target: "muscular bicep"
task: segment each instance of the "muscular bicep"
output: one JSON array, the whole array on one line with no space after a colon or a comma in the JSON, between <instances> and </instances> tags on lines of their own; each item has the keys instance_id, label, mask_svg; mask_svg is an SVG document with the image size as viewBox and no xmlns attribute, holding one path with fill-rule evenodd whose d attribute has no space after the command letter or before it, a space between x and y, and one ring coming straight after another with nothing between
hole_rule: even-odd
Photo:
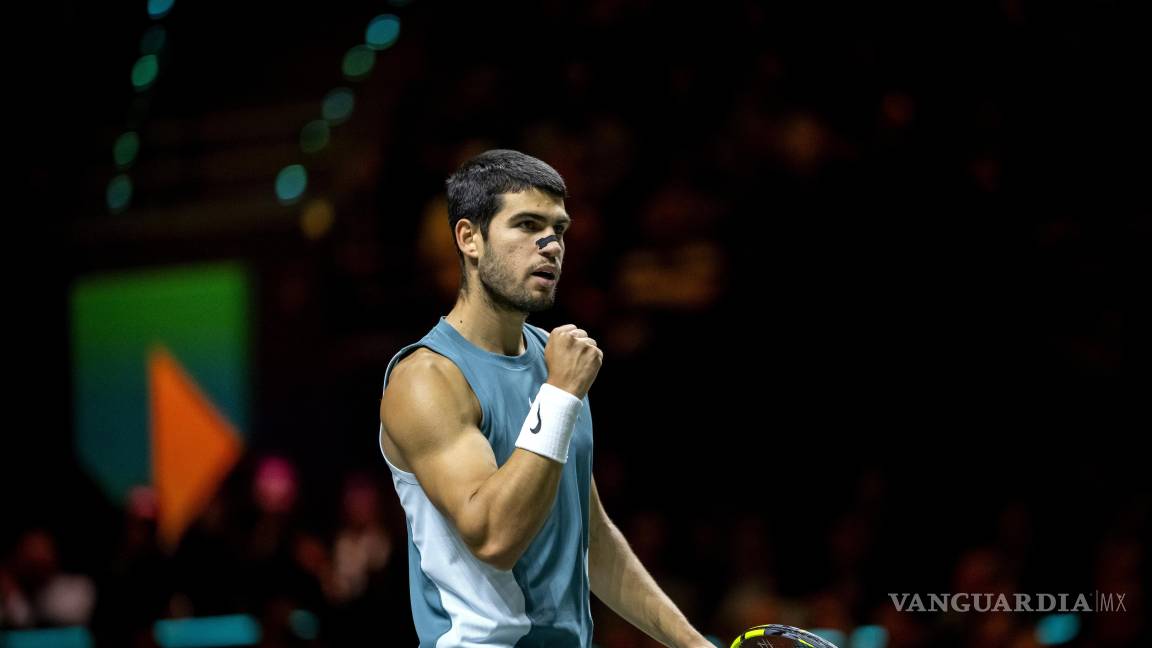
<instances>
[{"instance_id":1,"label":"muscular bicep","mask_svg":"<svg viewBox=\"0 0 1152 648\"><path fill-rule=\"evenodd\" d=\"M465 512L470 499L498 467L491 447L477 426L479 419L478 403L460 372L449 360L429 352L407 359L394 368L381 402L380 416L385 432L414 474L433 505L452 522L467 544L474 546L482 540Z\"/></svg>"}]
</instances>

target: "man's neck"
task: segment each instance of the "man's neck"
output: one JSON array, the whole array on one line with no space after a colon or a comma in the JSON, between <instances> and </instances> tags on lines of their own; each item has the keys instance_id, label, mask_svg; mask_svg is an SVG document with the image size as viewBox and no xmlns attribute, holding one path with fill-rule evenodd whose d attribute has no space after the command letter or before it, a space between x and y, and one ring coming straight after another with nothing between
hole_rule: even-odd
<instances>
[{"instance_id":1,"label":"man's neck","mask_svg":"<svg viewBox=\"0 0 1152 648\"><path fill-rule=\"evenodd\" d=\"M447 322L451 325L466 339L477 347L493 353L516 357L524 352L523 326L528 314L520 312L498 311L477 299L468 299L461 295L446 318Z\"/></svg>"}]
</instances>

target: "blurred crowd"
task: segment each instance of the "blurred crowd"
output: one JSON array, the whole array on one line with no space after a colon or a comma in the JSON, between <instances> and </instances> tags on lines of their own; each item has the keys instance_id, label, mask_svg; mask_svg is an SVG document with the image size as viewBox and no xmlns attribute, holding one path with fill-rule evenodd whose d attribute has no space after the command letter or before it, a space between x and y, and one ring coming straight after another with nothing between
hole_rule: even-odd
<instances>
[{"instance_id":1,"label":"blurred crowd","mask_svg":"<svg viewBox=\"0 0 1152 648\"><path fill-rule=\"evenodd\" d=\"M324 516L306 516L300 504L301 481L295 464L283 456L266 456L238 473L174 547L163 547L156 532L156 503L154 493L144 486L131 491L119 528L93 529L90 540L99 542L98 535L116 535L110 555L97 556L84 572L70 572L50 528L30 528L17 536L0 564L0 628L16 629L77 625L89 625L100 646L157 646L153 624L157 619L249 614L259 620L265 646L318 645L413 645L415 636L403 614L408 608L406 544L404 524L374 475L357 473L344 477L338 501Z\"/></svg>"},{"instance_id":2,"label":"blurred crowd","mask_svg":"<svg viewBox=\"0 0 1152 648\"><path fill-rule=\"evenodd\" d=\"M826 513L814 513L819 497L806 499L802 510L774 498L808 487L780 471L782 495L765 488L762 509L738 511L721 502L710 509L690 500L628 498L633 481L619 457L598 456L597 478L605 504L639 557L694 624L724 644L743 629L768 622L837 631L848 637L861 627L881 627L887 647L1030 648L1041 646L1035 627L1042 613L909 612L897 609L892 595L961 592L993 594L1123 592L1125 611L1080 614L1081 632L1068 646L1116 647L1141 645L1149 633L1146 608L1148 510L1135 507L1101 507L1096 519L1076 519L1023 497L962 502L945 495L925 505L903 502L890 491L895 485L877 469L864 470L827 500ZM293 461L282 455L250 456L176 547L164 547L156 535L156 501L147 487L132 490L119 523L92 529L83 537L60 542L50 525L24 529L3 546L0 555L0 630L88 626L98 646L156 647L155 620L247 614L259 621L261 646L410 646L416 644L408 598L408 545L403 514L383 470L350 473L341 479L336 501L306 496L308 485ZM659 646L594 599L595 643L602 648ZM1068 526L1098 525L1100 540L1083 545L1061 538ZM1097 475L1090 472L1069 483L1084 490ZM94 554L85 543L108 547ZM73 547L78 561L60 548Z\"/></svg>"}]
</instances>

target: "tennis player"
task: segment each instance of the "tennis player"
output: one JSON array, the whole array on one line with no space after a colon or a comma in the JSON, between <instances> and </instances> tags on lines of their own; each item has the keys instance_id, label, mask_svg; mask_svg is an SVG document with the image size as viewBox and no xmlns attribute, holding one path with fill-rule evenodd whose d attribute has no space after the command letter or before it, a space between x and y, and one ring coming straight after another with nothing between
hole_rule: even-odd
<instances>
[{"instance_id":1,"label":"tennis player","mask_svg":"<svg viewBox=\"0 0 1152 648\"><path fill-rule=\"evenodd\" d=\"M588 648L593 632L589 593L666 647L703 648L712 646L686 619L645 569L602 507L592 475L593 429L588 393L602 365L603 353L587 332L572 323L547 331L526 323L528 315L552 307L563 268L566 233L572 222L565 210L566 185L558 173L544 162L513 150L489 150L464 163L447 181L448 214L461 266L461 287L455 306L420 340L401 349L388 364L380 410L379 442L406 515L409 543L410 599L420 647L533 646Z\"/></svg>"}]
</instances>

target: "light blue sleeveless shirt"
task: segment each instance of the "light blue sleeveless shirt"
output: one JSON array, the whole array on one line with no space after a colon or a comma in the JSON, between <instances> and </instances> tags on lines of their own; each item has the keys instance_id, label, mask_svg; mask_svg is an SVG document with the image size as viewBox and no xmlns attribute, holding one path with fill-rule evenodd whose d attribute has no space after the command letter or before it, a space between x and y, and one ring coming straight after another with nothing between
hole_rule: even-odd
<instances>
[{"instance_id":1,"label":"light blue sleeveless shirt","mask_svg":"<svg viewBox=\"0 0 1152 648\"><path fill-rule=\"evenodd\" d=\"M510 572L498 570L475 558L447 519L432 505L413 474L399 469L385 456L405 513L409 542L410 599L420 648L491 646L587 648L591 643L593 625L589 606L588 529L593 433L590 409L587 396L576 424L553 508L536 537ZM535 395L547 378L544 350L549 333L528 323L523 326L526 350L520 357L495 354L474 346L443 318L421 340L398 351L386 369L385 382L396 364L414 350L423 346L453 361L474 391L482 409L481 431L490 443L498 465L502 466L509 458Z\"/></svg>"}]
</instances>

